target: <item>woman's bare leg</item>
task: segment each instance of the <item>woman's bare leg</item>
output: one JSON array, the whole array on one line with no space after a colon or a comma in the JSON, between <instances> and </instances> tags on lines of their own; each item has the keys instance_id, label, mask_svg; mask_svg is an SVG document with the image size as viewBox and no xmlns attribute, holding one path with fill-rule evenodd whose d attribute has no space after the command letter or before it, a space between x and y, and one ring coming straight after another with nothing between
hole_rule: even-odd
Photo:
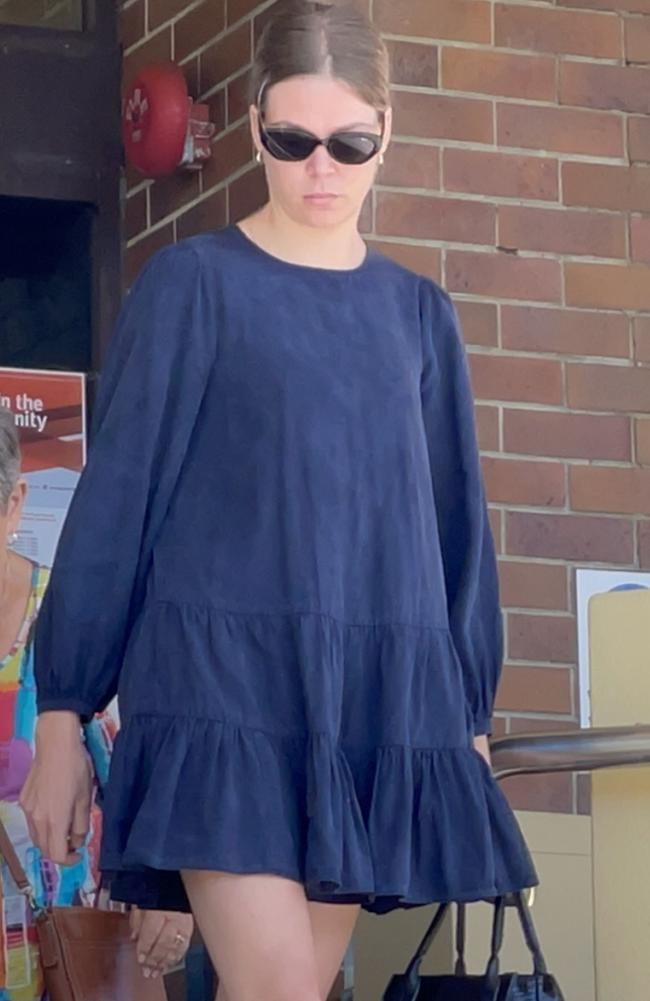
<instances>
[{"instance_id":1,"label":"woman's bare leg","mask_svg":"<svg viewBox=\"0 0 650 1001\"><path fill-rule=\"evenodd\" d=\"M308 903L312 927L320 993L323 1001L328 997L340 968L352 936L360 910L360 906L312 902Z\"/></svg>"},{"instance_id":2,"label":"woman's bare leg","mask_svg":"<svg viewBox=\"0 0 650 1001\"><path fill-rule=\"evenodd\" d=\"M324 1001L338 972L355 923L358 908L351 906L308 903L301 885L292 881L268 875L243 876L224 873L185 871L183 877L197 923L220 980L218 1001Z\"/></svg>"},{"instance_id":3,"label":"woman's bare leg","mask_svg":"<svg viewBox=\"0 0 650 1001\"><path fill-rule=\"evenodd\" d=\"M221 984L221 994L229 1001L321 1001L309 908L301 884L269 875L239 875L200 871L184 871L183 878L193 912Z\"/></svg>"}]
</instances>

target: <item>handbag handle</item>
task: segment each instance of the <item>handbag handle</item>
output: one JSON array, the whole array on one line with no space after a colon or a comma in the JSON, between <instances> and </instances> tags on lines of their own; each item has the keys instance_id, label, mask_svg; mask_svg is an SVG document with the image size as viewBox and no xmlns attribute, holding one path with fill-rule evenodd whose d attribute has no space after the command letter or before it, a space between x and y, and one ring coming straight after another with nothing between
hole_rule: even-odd
<instances>
[{"instance_id":1,"label":"handbag handle","mask_svg":"<svg viewBox=\"0 0 650 1001\"><path fill-rule=\"evenodd\" d=\"M439 906L422 940L408 965L404 975L408 992L406 996L411 1001L415 1001L419 991L421 965L451 905L445 902ZM496 992L499 975L499 956L502 948L505 928L506 898L502 896L495 899L494 906L490 955L485 975L488 986ZM515 904L526 944L533 958L535 975L541 976L547 974L547 968L531 914L523 892L519 891L513 894ZM466 976L465 950L466 944L466 905L460 902L457 906L456 955L455 976Z\"/></svg>"},{"instance_id":2,"label":"handbag handle","mask_svg":"<svg viewBox=\"0 0 650 1001\"><path fill-rule=\"evenodd\" d=\"M32 910L36 911L38 910L32 886L20 862L4 824L0 818L0 854L4 857L12 877L20 892L26 897Z\"/></svg>"},{"instance_id":3,"label":"handbag handle","mask_svg":"<svg viewBox=\"0 0 650 1001\"><path fill-rule=\"evenodd\" d=\"M518 892L512 895L526 944L532 956L535 975L546 975L547 965L543 955L531 913L523 892ZM499 970L499 955L502 949L505 927L505 915L508 904L505 897L500 897L495 900L491 944L491 950L486 973L489 982L497 984ZM466 976L465 948L466 944L466 905L460 902L457 906L457 921L456 944L457 958L455 968L455 976Z\"/></svg>"},{"instance_id":4,"label":"handbag handle","mask_svg":"<svg viewBox=\"0 0 650 1001\"><path fill-rule=\"evenodd\" d=\"M419 991L420 983L420 968L433 940L437 934L450 906L448 902L439 906L424 936L410 962L405 972L405 978L408 988L410 1001L414 1001Z\"/></svg>"}]
</instances>

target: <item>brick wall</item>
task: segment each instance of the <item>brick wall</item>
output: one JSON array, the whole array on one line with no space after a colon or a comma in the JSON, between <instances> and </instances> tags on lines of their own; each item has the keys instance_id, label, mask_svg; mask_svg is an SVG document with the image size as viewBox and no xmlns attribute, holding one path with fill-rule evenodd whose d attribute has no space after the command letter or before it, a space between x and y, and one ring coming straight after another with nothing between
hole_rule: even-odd
<instances>
[{"instance_id":1,"label":"brick wall","mask_svg":"<svg viewBox=\"0 0 650 1001\"><path fill-rule=\"evenodd\" d=\"M576 565L650 567L650 0L365 0L387 39L393 60L396 138L363 219L371 241L406 264L442 282L455 295L471 356L480 437L501 565L508 657L498 702L498 731L576 726L577 708L574 571ZM185 67L193 94L207 97L217 126L213 158L202 174L182 175L152 185L130 176L126 211L127 281L153 250L172 240L238 219L263 201L262 172L253 164L246 123L245 78L255 34L270 4L246 0L126 0L123 12L126 78L145 62L173 57ZM577 779L563 777L509 781L508 792L516 806L566 811L586 808L587 791Z\"/></svg>"}]
</instances>

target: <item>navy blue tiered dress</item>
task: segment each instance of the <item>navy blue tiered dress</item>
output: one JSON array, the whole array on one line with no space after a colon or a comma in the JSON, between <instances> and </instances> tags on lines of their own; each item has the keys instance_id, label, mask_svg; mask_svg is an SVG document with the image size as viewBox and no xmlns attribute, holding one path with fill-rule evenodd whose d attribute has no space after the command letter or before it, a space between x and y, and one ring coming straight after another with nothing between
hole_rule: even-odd
<instances>
[{"instance_id":1,"label":"navy blue tiered dress","mask_svg":"<svg viewBox=\"0 0 650 1001\"><path fill-rule=\"evenodd\" d=\"M435 901L478 899L533 885L536 876L514 817L472 741L488 729L503 650L495 560L484 500L464 354L451 301L439 288L372 251L355 270L339 271L286 264L261 250L235 226L164 249L151 260L127 298L101 382L90 456L65 527L35 639L40 710L69 709L88 717L119 692L122 723L106 792L103 860L115 898L167 910L188 907L178 870L186 868L277 874L303 883L311 900L356 900L375 911Z\"/></svg>"}]
</instances>

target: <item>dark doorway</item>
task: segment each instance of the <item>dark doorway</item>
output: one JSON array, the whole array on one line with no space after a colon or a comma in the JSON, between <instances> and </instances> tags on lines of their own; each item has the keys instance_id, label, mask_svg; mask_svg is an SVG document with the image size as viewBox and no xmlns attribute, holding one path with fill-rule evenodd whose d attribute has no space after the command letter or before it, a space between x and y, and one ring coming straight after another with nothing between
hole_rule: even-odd
<instances>
[{"instance_id":1,"label":"dark doorway","mask_svg":"<svg viewBox=\"0 0 650 1001\"><path fill-rule=\"evenodd\" d=\"M0 365L27 368L56 368L86 371L92 369L92 280L91 251L94 210L88 205L70 202L0 196Z\"/></svg>"},{"instance_id":2,"label":"dark doorway","mask_svg":"<svg viewBox=\"0 0 650 1001\"><path fill-rule=\"evenodd\" d=\"M118 4L111 0L0 0L0 243L0 363L24 367L80 369L91 372L98 369L120 300L121 242L120 205L121 156L120 125L120 50L118 40Z\"/></svg>"}]
</instances>

